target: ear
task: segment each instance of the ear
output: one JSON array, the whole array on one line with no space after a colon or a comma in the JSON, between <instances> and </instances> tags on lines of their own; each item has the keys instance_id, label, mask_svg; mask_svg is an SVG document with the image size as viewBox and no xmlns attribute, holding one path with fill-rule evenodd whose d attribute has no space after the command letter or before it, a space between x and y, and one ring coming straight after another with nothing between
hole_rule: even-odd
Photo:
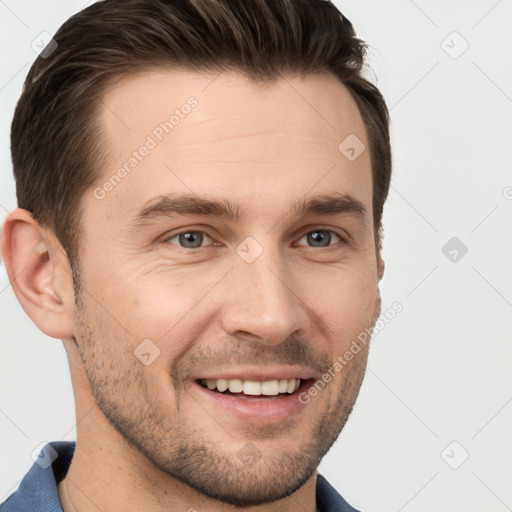
<instances>
[{"instance_id":1,"label":"ear","mask_svg":"<svg viewBox=\"0 0 512 512\"><path fill-rule=\"evenodd\" d=\"M381 280L384 274L385 268L385 263L380 254L379 254L377 258L377 272L379 281Z\"/></svg>"},{"instance_id":2,"label":"ear","mask_svg":"<svg viewBox=\"0 0 512 512\"><path fill-rule=\"evenodd\" d=\"M381 307L382 303L380 290L377 286L377 294L375 302L373 315L372 320L372 326L375 324L381 312ZM385 264L380 254L377 257L377 272L379 283L382 278L384 273L385 268Z\"/></svg>"},{"instance_id":3,"label":"ear","mask_svg":"<svg viewBox=\"0 0 512 512\"><path fill-rule=\"evenodd\" d=\"M71 314L75 307L71 271L65 252L52 234L37 223L28 211L18 208L7 217L2 227L1 240L2 256L10 283L17 298L25 311L41 331L49 336L62 339L73 336L74 332Z\"/></svg>"}]
</instances>

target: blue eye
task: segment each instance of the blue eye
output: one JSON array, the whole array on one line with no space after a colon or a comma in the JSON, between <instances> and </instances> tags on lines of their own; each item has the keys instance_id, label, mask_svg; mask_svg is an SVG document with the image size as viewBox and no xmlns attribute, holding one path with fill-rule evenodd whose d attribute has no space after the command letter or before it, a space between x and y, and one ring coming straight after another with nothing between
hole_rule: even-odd
<instances>
[{"instance_id":1,"label":"blue eye","mask_svg":"<svg viewBox=\"0 0 512 512\"><path fill-rule=\"evenodd\" d=\"M305 235L299 240L298 245L309 245L313 247L326 247L330 246L334 236L336 240L333 242L336 243L341 240L340 236L334 232L330 230L316 230L312 231ZM306 244L299 243L304 239L306 240Z\"/></svg>"},{"instance_id":2,"label":"blue eye","mask_svg":"<svg viewBox=\"0 0 512 512\"><path fill-rule=\"evenodd\" d=\"M210 237L204 233L200 231L188 231L186 232L178 233L168 238L169 243L176 245L180 245L181 247L190 249L199 248L202 246L205 239L210 239ZM177 239L177 243L172 241Z\"/></svg>"}]
</instances>

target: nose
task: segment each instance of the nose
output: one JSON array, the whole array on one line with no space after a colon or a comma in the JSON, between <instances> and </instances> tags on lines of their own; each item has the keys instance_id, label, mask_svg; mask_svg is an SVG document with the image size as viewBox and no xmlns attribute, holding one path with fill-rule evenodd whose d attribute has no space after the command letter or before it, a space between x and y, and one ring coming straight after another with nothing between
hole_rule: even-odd
<instances>
[{"instance_id":1,"label":"nose","mask_svg":"<svg viewBox=\"0 0 512 512\"><path fill-rule=\"evenodd\" d=\"M247 263L236 255L234 259L234 267L229 274L229 279L224 284L225 300L222 309L222 324L226 333L240 339L255 340L270 344L278 344L282 342L288 337L299 332L304 333L308 325L308 317L306 305L300 295L297 283L292 280L290 270L278 255L266 249L257 260L251 263Z\"/></svg>"}]
</instances>

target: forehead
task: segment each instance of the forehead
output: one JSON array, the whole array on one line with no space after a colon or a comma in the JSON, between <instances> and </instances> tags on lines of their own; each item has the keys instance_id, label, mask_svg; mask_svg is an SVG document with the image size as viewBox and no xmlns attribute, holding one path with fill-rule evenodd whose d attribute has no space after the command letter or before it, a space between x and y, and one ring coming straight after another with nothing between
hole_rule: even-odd
<instances>
[{"instance_id":1,"label":"forehead","mask_svg":"<svg viewBox=\"0 0 512 512\"><path fill-rule=\"evenodd\" d=\"M180 71L152 71L124 78L108 89L101 103L102 146L107 158L100 186L118 174L122 175L109 189L101 207L115 204L118 209L126 211L163 193L176 191L202 194L215 192L219 195L238 196L242 203L260 195L260 205L275 204L276 199L303 195L312 188L316 194L337 191L358 197L371 208L371 164L368 150L352 161L338 148L347 138L368 147L364 124L354 100L348 91L335 77L328 75L301 77L284 76L272 82L257 84L238 74L202 74Z\"/></svg>"},{"instance_id":2,"label":"forehead","mask_svg":"<svg viewBox=\"0 0 512 512\"><path fill-rule=\"evenodd\" d=\"M354 132L365 138L364 125L357 107L347 88L332 75L319 75L303 77L283 76L271 82L255 83L240 74L200 74L181 71L152 71L122 78L110 87L102 99L101 118L107 130L109 142L119 143L117 148L124 148L128 142L137 143L139 132L151 133L159 124L169 120L175 110L182 110L190 98L197 99L197 106L187 122L180 122L179 135L185 136L195 132L199 125L212 130L208 133L205 128L201 133L204 143L216 141L222 135L234 135L241 138L264 129L268 130L268 135L274 137L280 130L284 130L286 136L300 135L330 144L339 142L339 138ZM220 129L221 133L215 133L214 129Z\"/></svg>"}]
</instances>

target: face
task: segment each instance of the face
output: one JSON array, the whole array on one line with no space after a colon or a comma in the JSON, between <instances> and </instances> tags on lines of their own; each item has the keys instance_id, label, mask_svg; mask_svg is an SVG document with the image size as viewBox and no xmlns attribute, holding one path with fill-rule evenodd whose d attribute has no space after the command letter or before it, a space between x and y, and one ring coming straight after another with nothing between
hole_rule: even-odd
<instances>
[{"instance_id":1,"label":"face","mask_svg":"<svg viewBox=\"0 0 512 512\"><path fill-rule=\"evenodd\" d=\"M369 151L349 160L337 147L352 133L368 147L364 124L347 90L333 77L286 78L261 87L235 74L207 75L161 71L129 77L113 86L102 100L101 139L107 158L101 180L84 196L80 256L82 290L75 315L76 343L97 405L116 430L160 470L210 497L242 507L280 499L298 489L313 473L347 421L366 367L367 345L341 368L335 364L361 332L372 326L379 311L378 269L372 218L372 183Z\"/></svg>"}]
</instances>

